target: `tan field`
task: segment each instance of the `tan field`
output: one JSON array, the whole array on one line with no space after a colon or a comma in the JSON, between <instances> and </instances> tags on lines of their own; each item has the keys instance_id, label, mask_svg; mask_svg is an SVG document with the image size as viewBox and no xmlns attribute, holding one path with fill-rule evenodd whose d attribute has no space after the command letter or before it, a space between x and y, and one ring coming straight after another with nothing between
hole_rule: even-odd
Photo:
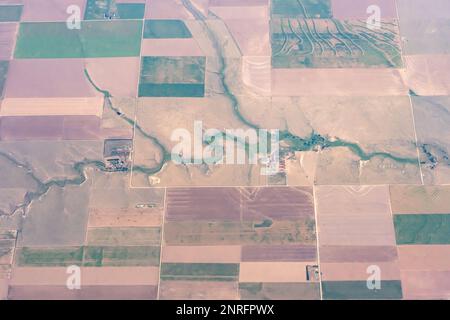
<instances>
[{"instance_id":1,"label":"tan field","mask_svg":"<svg viewBox=\"0 0 450 320\"><path fill-rule=\"evenodd\" d=\"M8 98L2 101L0 112L0 116L39 116L44 115L48 116L55 115L67 116L72 115L89 115L101 117L103 112L103 98L99 97L87 98Z\"/></svg>"},{"instance_id":2,"label":"tan field","mask_svg":"<svg viewBox=\"0 0 450 320\"><path fill-rule=\"evenodd\" d=\"M395 237L394 228L389 205L389 192L388 187L384 186L319 186L316 191L317 211L318 219L319 241L321 246L328 245L353 245L356 243L359 245L395 245Z\"/></svg>"},{"instance_id":3,"label":"tan field","mask_svg":"<svg viewBox=\"0 0 450 320\"><path fill-rule=\"evenodd\" d=\"M307 282L306 274L307 276L306 267L308 265L312 265L316 264L315 260L310 262L241 262L240 267L239 282L275 282L282 283L303 282Z\"/></svg>"},{"instance_id":4,"label":"tan field","mask_svg":"<svg viewBox=\"0 0 450 320\"><path fill-rule=\"evenodd\" d=\"M372 263L321 263L320 267L322 274L322 281L366 281L371 274L367 272L368 268L372 266L376 266L380 268L381 273L380 273L382 281L393 280L400 280L400 271L396 262L374 262Z\"/></svg>"},{"instance_id":5,"label":"tan field","mask_svg":"<svg viewBox=\"0 0 450 320\"><path fill-rule=\"evenodd\" d=\"M345 96L379 96L381 92L384 95L407 95L408 89L404 80L403 70L391 69L286 69L272 69L272 94L275 96L314 96L318 95Z\"/></svg>"},{"instance_id":6,"label":"tan field","mask_svg":"<svg viewBox=\"0 0 450 320\"><path fill-rule=\"evenodd\" d=\"M241 246L163 246L161 262L194 263L239 263L241 259Z\"/></svg>"},{"instance_id":7,"label":"tan field","mask_svg":"<svg viewBox=\"0 0 450 320\"><path fill-rule=\"evenodd\" d=\"M423 96L431 96L450 95L450 77L447 71L450 69L450 55L441 55L419 55L405 56L406 64L406 73L405 80L409 87L417 94Z\"/></svg>"},{"instance_id":8,"label":"tan field","mask_svg":"<svg viewBox=\"0 0 450 320\"><path fill-rule=\"evenodd\" d=\"M189 38L187 39L143 39L141 48L143 56L203 56L203 53L195 39Z\"/></svg>"},{"instance_id":9,"label":"tan field","mask_svg":"<svg viewBox=\"0 0 450 320\"><path fill-rule=\"evenodd\" d=\"M449 213L450 203L450 186L416 186L413 185L409 186L390 186L391 201L393 214L416 214L433 213L435 214L440 213L445 214Z\"/></svg>"},{"instance_id":10,"label":"tan field","mask_svg":"<svg viewBox=\"0 0 450 320\"><path fill-rule=\"evenodd\" d=\"M81 286L110 286L114 285L119 286L158 285L159 269L156 267L83 267L81 270ZM13 269L10 285L13 286L65 286L69 275L66 272L67 268L49 268L19 267Z\"/></svg>"}]
</instances>

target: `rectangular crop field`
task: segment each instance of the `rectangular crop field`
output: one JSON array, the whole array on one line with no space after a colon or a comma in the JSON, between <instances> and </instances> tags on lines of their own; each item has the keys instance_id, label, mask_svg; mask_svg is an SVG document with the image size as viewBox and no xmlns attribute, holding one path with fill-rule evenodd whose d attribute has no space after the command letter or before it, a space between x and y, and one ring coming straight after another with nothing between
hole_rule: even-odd
<instances>
[{"instance_id":1,"label":"rectangular crop field","mask_svg":"<svg viewBox=\"0 0 450 320\"><path fill-rule=\"evenodd\" d=\"M394 222L396 234L396 240L398 245L415 244L450 244L450 214L403 214L403 215L394 215Z\"/></svg>"},{"instance_id":2,"label":"rectangular crop field","mask_svg":"<svg viewBox=\"0 0 450 320\"><path fill-rule=\"evenodd\" d=\"M205 88L205 73L206 57L143 57L142 60L139 90L139 97L203 97Z\"/></svg>"},{"instance_id":3,"label":"rectangular crop field","mask_svg":"<svg viewBox=\"0 0 450 320\"><path fill-rule=\"evenodd\" d=\"M189 280L218 281L236 281L239 274L239 264L223 263L163 263L161 266L161 280Z\"/></svg>"},{"instance_id":4,"label":"rectangular crop field","mask_svg":"<svg viewBox=\"0 0 450 320\"><path fill-rule=\"evenodd\" d=\"M18 38L15 53L15 58L19 59L46 58L119 57L139 56L140 52L142 25L142 21L134 21L130 20L124 21L117 20L113 21L82 21L80 30L69 30L64 22L24 23L20 25Z\"/></svg>"}]
</instances>

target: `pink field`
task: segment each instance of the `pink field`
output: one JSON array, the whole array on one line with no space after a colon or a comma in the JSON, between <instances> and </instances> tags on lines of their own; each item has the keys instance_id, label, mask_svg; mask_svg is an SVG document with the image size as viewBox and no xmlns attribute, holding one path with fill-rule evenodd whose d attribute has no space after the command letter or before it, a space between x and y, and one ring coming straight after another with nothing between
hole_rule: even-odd
<instances>
[{"instance_id":1,"label":"pink field","mask_svg":"<svg viewBox=\"0 0 450 320\"><path fill-rule=\"evenodd\" d=\"M15 41L18 28L18 23L1 23L0 26L0 60L10 60L12 56Z\"/></svg>"},{"instance_id":2,"label":"pink field","mask_svg":"<svg viewBox=\"0 0 450 320\"><path fill-rule=\"evenodd\" d=\"M405 299L450 299L450 271L416 271L418 270L410 271L403 271L402 269L401 275L403 295Z\"/></svg>"},{"instance_id":3,"label":"pink field","mask_svg":"<svg viewBox=\"0 0 450 320\"><path fill-rule=\"evenodd\" d=\"M314 264L316 262L245 262L240 263L239 282L270 282L283 283L306 282L306 266Z\"/></svg>"},{"instance_id":4,"label":"pink field","mask_svg":"<svg viewBox=\"0 0 450 320\"><path fill-rule=\"evenodd\" d=\"M450 245L409 245L407 246L398 246L399 254L399 265L402 270L450 270Z\"/></svg>"},{"instance_id":5,"label":"pink field","mask_svg":"<svg viewBox=\"0 0 450 320\"><path fill-rule=\"evenodd\" d=\"M309 217L314 218L314 207L313 202L312 189L308 187L249 187L247 188L242 188L242 201L243 219L248 221L269 218L279 220L294 220L300 218Z\"/></svg>"},{"instance_id":6,"label":"pink field","mask_svg":"<svg viewBox=\"0 0 450 320\"><path fill-rule=\"evenodd\" d=\"M396 242L393 222L390 210L389 197L389 190L387 186L319 186L316 191L317 211L317 218L318 230L320 230L320 246L334 245L345 246L349 246L357 244L363 246L395 246Z\"/></svg>"},{"instance_id":7,"label":"pink field","mask_svg":"<svg viewBox=\"0 0 450 320\"><path fill-rule=\"evenodd\" d=\"M234 6L208 7L210 8L208 9L221 19L224 20L252 20L259 19L265 21L267 25L269 22L269 10L267 6L248 6L248 7L241 5Z\"/></svg>"},{"instance_id":8,"label":"pink field","mask_svg":"<svg viewBox=\"0 0 450 320\"><path fill-rule=\"evenodd\" d=\"M350 19L354 18L361 19L366 19L371 15L367 13L367 8L372 5L375 5L379 7L381 11L381 19L390 19L397 18L396 6L395 5L395 0L331 0L333 17L337 19Z\"/></svg>"},{"instance_id":9,"label":"pink field","mask_svg":"<svg viewBox=\"0 0 450 320\"><path fill-rule=\"evenodd\" d=\"M185 9L181 2L176 0L148 0L146 4L146 8L145 19L179 19L184 20L193 19L192 15L191 15L187 9Z\"/></svg>"},{"instance_id":10,"label":"pink field","mask_svg":"<svg viewBox=\"0 0 450 320\"><path fill-rule=\"evenodd\" d=\"M29 60L25 59L23 60L12 60L10 66L7 84L6 83L5 97L34 97L86 97L101 96L89 83L84 73L84 63L83 59L37 59ZM29 77L31 73L34 77Z\"/></svg>"},{"instance_id":11,"label":"pink field","mask_svg":"<svg viewBox=\"0 0 450 320\"><path fill-rule=\"evenodd\" d=\"M46 0L22 0L24 7L22 15L21 21L66 21L69 15L66 11L70 5L77 5L81 10L81 12L83 15L85 6L86 0Z\"/></svg>"},{"instance_id":12,"label":"pink field","mask_svg":"<svg viewBox=\"0 0 450 320\"><path fill-rule=\"evenodd\" d=\"M321 262L326 262L330 263L339 262L343 263L348 262L356 263L357 262L382 262L393 261L397 259L397 248L394 246L358 246L355 242L355 245L343 246L324 246L320 247L320 258Z\"/></svg>"},{"instance_id":13,"label":"pink field","mask_svg":"<svg viewBox=\"0 0 450 320\"><path fill-rule=\"evenodd\" d=\"M269 0L209 0L209 6L240 6L244 7L247 6L268 6L269 4Z\"/></svg>"},{"instance_id":14,"label":"pink field","mask_svg":"<svg viewBox=\"0 0 450 320\"><path fill-rule=\"evenodd\" d=\"M441 54L443 55L423 55L405 56L406 64L406 74L405 78L407 83L416 94L426 96L450 95L450 75L448 71L450 68L450 55Z\"/></svg>"},{"instance_id":15,"label":"pink field","mask_svg":"<svg viewBox=\"0 0 450 320\"><path fill-rule=\"evenodd\" d=\"M162 252L162 262L185 263L239 263L241 260L241 246L164 246Z\"/></svg>"},{"instance_id":16,"label":"pink field","mask_svg":"<svg viewBox=\"0 0 450 320\"><path fill-rule=\"evenodd\" d=\"M139 57L124 58L98 58L86 59L86 67L89 72L90 76L96 85L101 88L106 88L114 97L137 97L137 90L140 61Z\"/></svg>"},{"instance_id":17,"label":"pink field","mask_svg":"<svg viewBox=\"0 0 450 320\"><path fill-rule=\"evenodd\" d=\"M368 279L369 274L367 271L368 267L375 265L379 267L381 272L381 278L383 281L388 280L400 280L400 272L398 267L395 262L385 262L363 263L323 263L321 262L320 266L322 274L322 280L325 281L358 281L356 280L364 281Z\"/></svg>"},{"instance_id":18,"label":"pink field","mask_svg":"<svg viewBox=\"0 0 450 320\"><path fill-rule=\"evenodd\" d=\"M159 275L159 271L157 267L85 267L81 269L82 275L82 285L91 286L122 286L126 285L130 286L153 285L157 285ZM15 286L61 286L65 285L67 278L66 267L14 267L10 285ZM38 272L40 277L35 277Z\"/></svg>"},{"instance_id":19,"label":"pink field","mask_svg":"<svg viewBox=\"0 0 450 320\"><path fill-rule=\"evenodd\" d=\"M205 55L200 48L194 38L190 38L188 39L143 39L142 44L142 56L203 56Z\"/></svg>"},{"instance_id":20,"label":"pink field","mask_svg":"<svg viewBox=\"0 0 450 320\"><path fill-rule=\"evenodd\" d=\"M386 96L408 95L408 88L405 83L404 75L401 70L391 69L272 69L272 94L275 96L318 96L322 95L333 96L379 96L381 93Z\"/></svg>"}]
</instances>

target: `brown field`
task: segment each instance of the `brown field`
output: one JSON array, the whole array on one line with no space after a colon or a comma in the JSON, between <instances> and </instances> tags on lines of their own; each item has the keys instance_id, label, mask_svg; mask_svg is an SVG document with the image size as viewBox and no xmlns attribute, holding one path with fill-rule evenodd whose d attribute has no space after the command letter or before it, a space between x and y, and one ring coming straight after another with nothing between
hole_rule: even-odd
<instances>
[{"instance_id":1,"label":"brown field","mask_svg":"<svg viewBox=\"0 0 450 320\"><path fill-rule=\"evenodd\" d=\"M450 299L450 271L412 271L402 271L401 274L403 294L405 299L443 299L447 300Z\"/></svg>"},{"instance_id":2,"label":"brown field","mask_svg":"<svg viewBox=\"0 0 450 320\"><path fill-rule=\"evenodd\" d=\"M170 188L167 190L166 203L166 221L193 220L241 220L241 196L239 188Z\"/></svg>"},{"instance_id":3,"label":"brown field","mask_svg":"<svg viewBox=\"0 0 450 320\"><path fill-rule=\"evenodd\" d=\"M168 263L239 263L241 260L241 246L234 246L164 246L162 250L162 256L161 261Z\"/></svg>"},{"instance_id":4,"label":"brown field","mask_svg":"<svg viewBox=\"0 0 450 320\"><path fill-rule=\"evenodd\" d=\"M98 58L86 59L86 67L93 82L99 87L108 90L113 96L122 97L136 97L137 95L138 78L140 62L139 57L129 57L124 58Z\"/></svg>"},{"instance_id":5,"label":"brown field","mask_svg":"<svg viewBox=\"0 0 450 320\"><path fill-rule=\"evenodd\" d=\"M1 300L5 300L7 299L8 291L8 280L0 277L0 302Z\"/></svg>"},{"instance_id":6,"label":"brown field","mask_svg":"<svg viewBox=\"0 0 450 320\"><path fill-rule=\"evenodd\" d=\"M400 272L398 266L395 262L391 262L349 263L331 263L321 262L320 267L322 274L322 281L355 281L359 280L364 281L368 279L371 274L367 272L367 268L373 265L379 266L381 273L381 281L390 280L400 280Z\"/></svg>"},{"instance_id":7,"label":"brown field","mask_svg":"<svg viewBox=\"0 0 450 320\"><path fill-rule=\"evenodd\" d=\"M89 205L89 227L155 227L161 225L163 214L164 190L160 189L129 189L129 182L130 176L127 174L111 174L98 173L94 178L93 187Z\"/></svg>"},{"instance_id":8,"label":"brown field","mask_svg":"<svg viewBox=\"0 0 450 320\"><path fill-rule=\"evenodd\" d=\"M81 286L153 286L158 284L159 274L159 269L156 267L83 267L81 270ZM64 286L68 276L66 272L66 268L56 267L14 267L10 284L12 286Z\"/></svg>"},{"instance_id":9,"label":"brown field","mask_svg":"<svg viewBox=\"0 0 450 320\"><path fill-rule=\"evenodd\" d=\"M306 274L307 276L306 267L308 265L315 265L316 261L311 261L309 262L241 262L240 267L239 282L245 282L249 283L254 282L271 282L284 283L303 282L307 282Z\"/></svg>"},{"instance_id":10,"label":"brown field","mask_svg":"<svg viewBox=\"0 0 450 320\"><path fill-rule=\"evenodd\" d=\"M185 39L143 39L141 48L143 56L170 56L174 57L179 56L204 56L204 54L198 45L195 39L191 38Z\"/></svg>"},{"instance_id":11,"label":"brown field","mask_svg":"<svg viewBox=\"0 0 450 320\"><path fill-rule=\"evenodd\" d=\"M64 97L95 97L101 95L91 85L88 81L84 73L84 59L21 59L11 61L5 93L6 98L14 97L19 98L41 98ZM28 76L33 73L33 77Z\"/></svg>"},{"instance_id":12,"label":"brown field","mask_svg":"<svg viewBox=\"0 0 450 320\"><path fill-rule=\"evenodd\" d=\"M252 246L248 245L242 248L242 261L248 262L251 261L293 261L315 261L317 257L316 256L316 245L256 245Z\"/></svg>"},{"instance_id":13,"label":"brown field","mask_svg":"<svg viewBox=\"0 0 450 320\"><path fill-rule=\"evenodd\" d=\"M161 209L150 210L130 209L98 209L94 208L89 210L89 227L152 227L161 225L162 217Z\"/></svg>"},{"instance_id":14,"label":"brown field","mask_svg":"<svg viewBox=\"0 0 450 320\"><path fill-rule=\"evenodd\" d=\"M320 231L320 246L333 245L355 245L353 244L372 246L385 246L396 245L395 238L394 228L389 205L389 191L388 187L382 186L321 186L317 188L316 196L318 215L318 228Z\"/></svg>"},{"instance_id":15,"label":"brown field","mask_svg":"<svg viewBox=\"0 0 450 320\"><path fill-rule=\"evenodd\" d=\"M66 286L9 286L8 300L154 300L157 296L157 286L141 286L85 286L78 290L68 290Z\"/></svg>"},{"instance_id":16,"label":"brown field","mask_svg":"<svg viewBox=\"0 0 450 320\"><path fill-rule=\"evenodd\" d=\"M392 210L394 214L415 214L432 213L436 214L439 213L446 214L450 213L450 186L412 186L390 186L390 190Z\"/></svg>"},{"instance_id":17,"label":"brown field","mask_svg":"<svg viewBox=\"0 0 450 320\"><path fill-rule=\"evenodd\" d=\"M242 200L243 219L249 221L267 218L277 220L294 220L308 217L313 219L314 215L314 209L312 189L308 187L263 187L259 188L241 188Z\"/></svg>"},{"instance_id":18,"label":"brown field","mask_svg":"<svg viewBox=\"0 0 450 320\"><path fill-rule=\"evenodd\" d=\"M238 300L238 284L235 282L213 282L209 281L205 282L185 281L161 281L159 298L163 300L234 300Z\"/></svg>"},{"instance_id":19,"label":"brown field","mask_svg":"<svg viewBox=\"0 0 450 320\"><path fill-rule=\"evenodd\" d=\"M358 246L355 242L355 245L341 246L337 246L329 245L320 247L320 256L321 262L333 263L337 262L344 263L352 263L375 262L385 262L397 260L397 250L396 246Z\"/></svg>"},{"instance_id":20,"label":"brown field","mask_svg":"<svg viewBox=\"0 0 450 320\"><path fill-rule=\"evenodd\" d=\"M169 222L165 224L164 231L164 235L165 243L171 245L247 245L264 244L268 245L293 244L315 245L316 239L314 220L308 219L293 221L275 221L269 226L254 227L259 223L243 222L200 222L196 221L188 222Z\"/></svg>"},{"instance_id":21,"label":"brown field","mask_svg":"<svg viewBox=\"0 0 450 320\"><path fill-rule=\"evenodd\" d=\"M401 70L391 69L290 69L272 69L272 94L275 96L315 96L319 95L338 96L378 96L382 93L387 96L407 95L408 89L404 81ZM320 82L320 86L316 85Z\"/></svg>"},{"instance_id":22,"label":"brown field","mask_svg":"<svg viewBox=\"0 0 450 320\"><path fill-rule=\"evenodd\" d=\"M407 245L407 246L398 246L399 254L399 266L401 270L425 270L429 271L450 270L450 246L446 245Z\"/></svg>"},{"instance_id":23,"label":"brown field","mask_svg":"<svg viewBox=\"0 0 450 320\"><path fill-rule=\"evenodd\" d=\"M11 116L1 117L2 123L0 130L0 135L1 139L6 141L29 140L97 140L101 139L100 128L100 123L101 119L95 116Z\"/></svg>"}]
</instances>

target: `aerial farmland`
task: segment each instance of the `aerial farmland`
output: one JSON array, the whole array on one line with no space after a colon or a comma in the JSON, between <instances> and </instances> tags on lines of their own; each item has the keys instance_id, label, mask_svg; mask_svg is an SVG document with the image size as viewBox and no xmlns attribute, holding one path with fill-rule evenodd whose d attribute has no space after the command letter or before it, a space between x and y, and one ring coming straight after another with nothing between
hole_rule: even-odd
<instances>
[{"instance_id":1,"label":"aerial farmland","mask_svg":"<svg viewBox=\"0 0 450 320\"><path fill-rule=\"evenodd\" d=\"M450 70L450 4L449 0L305 0L0 0L0 300L439 300L450 299Z\"/></svg>"}]
</instances>

